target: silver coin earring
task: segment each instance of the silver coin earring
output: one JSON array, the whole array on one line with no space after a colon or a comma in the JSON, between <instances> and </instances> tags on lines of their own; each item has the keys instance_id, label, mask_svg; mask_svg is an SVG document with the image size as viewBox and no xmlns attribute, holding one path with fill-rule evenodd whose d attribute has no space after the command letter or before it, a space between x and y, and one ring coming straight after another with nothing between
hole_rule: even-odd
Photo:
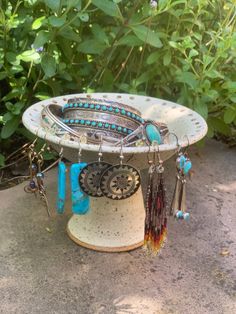
<instances>
[{"instance_id":1,"label":"silver coin earring","mask_svg":"<svg viewBox=\"0 0 236 314\"><path fill-rule=\"evenodd\" d=\"M124 155L123 154L123 143L121 143L120 158L120 163L116 165L110 167L104 171L101 177L100 183L100 187L103 195L111 199L116 200L120 200L128 198L134 194L139 188L141 183L141 179L140 174L138 170L132 166L128 164L123 164Z\"/></svg>"},{"instance_id":2,"label":"silver coin earring","mask_svg":"<svg viewBox=\"0 0 236 314\"><path fill-rule=\"evenodd\" d=\"M81 188L84 192L90 196L95 197L101 197L104 195L103 194L100 188L100 182L101 176L105 170L112 166L108 163L102 160L103 155L102 150L102 140L101 138L101 143L99 148L98 157L98 161L93 162L88 164L82 170L79 176L79 181Z\"/></svg>"}]
</instances>

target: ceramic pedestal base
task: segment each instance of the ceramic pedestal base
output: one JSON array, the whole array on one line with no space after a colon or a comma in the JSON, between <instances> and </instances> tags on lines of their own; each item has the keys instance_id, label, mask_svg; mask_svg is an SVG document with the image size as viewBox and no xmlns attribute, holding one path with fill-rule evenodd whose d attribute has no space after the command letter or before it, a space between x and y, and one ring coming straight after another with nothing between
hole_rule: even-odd
<instances>
[{"instance_id":1,"label":"ceramic pedestal base","mask_svg":"<svg viewBox=\"0 0 236 314\"><path fill-rule=\"evenodd\" d=\"M104 197L98 198L90 198L91 204L91 209L86 215L73 215L69 221L67 227L68 234L71 239L78 244L87 248L99 251L110 252L130 251L143 245L144 227L145 212L141 187L133 196L125 200L115 201Z\"/></svg>"}]
</instances>

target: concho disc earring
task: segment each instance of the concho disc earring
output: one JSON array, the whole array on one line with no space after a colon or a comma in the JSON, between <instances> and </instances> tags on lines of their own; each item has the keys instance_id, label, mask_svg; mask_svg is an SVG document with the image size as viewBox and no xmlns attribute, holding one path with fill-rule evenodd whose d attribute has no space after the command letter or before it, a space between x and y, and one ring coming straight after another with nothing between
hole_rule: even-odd
<instances>
[{"instance_id":1,"label":"concho disc earring","mask_svg":"<svg viewBox=\"0 0 236 314\"><path fill-rule=\"evenodd\" d=\"M79 182L82 190L88 195L94 197L100 197L104 196L100 188L100 179L103 172L110 167L112 166L109 163L102 161L103 152L102 154L102 142L101 142L98 155L98 161L87 164L82 170L79 176Z\"/></svg>"},{"instance_id":2,"label":"concho disc earring","mask_svg":"<svg viewBox=\"0 0 236 314\"><path fill-rule=\"evenodd\" d=\"M140 174L138 170L132 166L127 164L123 164L124 155L123 154L123 148L121 144L120 159L120 163L116 165L110 167L104 171L101 177L100 186L103 195L111 199L116 200L120 200L128 198L136 192L140 186L141 182Z\"/></svg>"}]
</instances>

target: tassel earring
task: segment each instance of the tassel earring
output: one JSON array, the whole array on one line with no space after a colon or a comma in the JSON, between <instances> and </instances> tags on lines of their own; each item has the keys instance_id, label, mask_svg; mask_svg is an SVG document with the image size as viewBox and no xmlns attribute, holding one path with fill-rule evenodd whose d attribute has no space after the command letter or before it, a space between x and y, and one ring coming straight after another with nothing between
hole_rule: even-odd
<instances>
[{"instance_id":1,"label":"tassel earring","mask_svg":"<svg viewBox=\"0 0 236 314\"><path fill-rule=\"evenodd\" d=\"M147 189L145 209L146 209L145 226L144 245L152 252L156 255L160 250L166 238L167 232L167 221L166 208L165 191L163 173L164 171L163 162L160 157L159 146L158 147L158 153L155 149L154 158L154 162L149 159L148 162L150 166L148 173L148 185Z\"/></svg>"},{"instance_id":2,"label":"tassel earring","mask_svg":"<svg viewBox=\"0 0 236 314\"><path fill-rule=\"evenodd\" d=\"M171 205L170 211L170 215L174 215L178 220L181 219L188 221L190 217L190 215L187 211L186 204L186 177L189 173L192 167L192 163L186 151L184 153L181 149L180 145L178 143L178 155L176 159L176 167L177 171L176 176L176 181L174 193Z\"/></svg>"}]
</instances>

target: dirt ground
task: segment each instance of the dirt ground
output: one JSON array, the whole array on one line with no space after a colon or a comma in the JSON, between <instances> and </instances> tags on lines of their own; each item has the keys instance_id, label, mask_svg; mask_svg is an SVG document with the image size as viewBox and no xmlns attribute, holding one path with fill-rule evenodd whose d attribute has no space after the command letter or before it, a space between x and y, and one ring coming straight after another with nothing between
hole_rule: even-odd
<instances>
[{"instance_id":1,"label":"dirt ground","mask_svg":"<svg viewBox=\"0 0 236 314\"><path fill-rule=\"evenodd\" d=\"M99 253L78 246L69 239L65 230L67 222L71 214L69 209L63 217L55 215L49 220L44 209L38 200L23 191L24 183L13 188L0 192L0 313L42 314L46 313L97 314L125 314L129 313L142 314L176 313L197 314L209 313L220 314L236 314L236 149L230 149L225 145L215 141L208 141L204 149L191 148L190 153L195 173L192 181L188 183L187 201L191 217L188 223L175 221L169 218L168 241L158 257L148 257L142 249L124 253ZM56 187L56 169L47 174L45 181L52 208L54 203ZM166 181L169 199L173 191L175 167L173 159L166 163Z\"/></svg>"}]
</instances>

